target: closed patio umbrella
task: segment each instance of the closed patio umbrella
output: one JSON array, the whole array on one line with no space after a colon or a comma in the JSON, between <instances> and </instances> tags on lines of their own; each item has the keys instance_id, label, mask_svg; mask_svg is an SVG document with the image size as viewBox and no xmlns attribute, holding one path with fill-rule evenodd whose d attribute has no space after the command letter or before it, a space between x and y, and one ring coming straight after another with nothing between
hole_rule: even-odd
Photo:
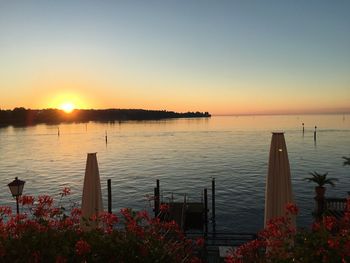
<instances>
[{"instance_id":1,"label":"closed patio umbrella","mask_svg":"<svg viewBox=\"0 0 350 263\"><path fill-rule=\"evenodd\" d=\"M265 211L264 224L265 228L269 220L278 217L285 215L285 207L287 203L293 203L293 197L291 181L291 175L289 162L288 157L287 149L283 132L273 132L271 142L269 159L267 179L266 178L265 201ZM295 225L295 219L293 216L292 220L292 224Z\"/></svg>"},{"instance_id":2,"label":"closed patio umbrella","mask_svg":"<svg viewBox=\"0 0 350 263\"><path fill-rule=\"evenodd\" d=\"M100 179L96 153L88 153L87 158L83 190L81 210L82 208L82 218L86 219L90 219L94 215L98 214L98 213L103 211L102 197ZM91 227L96 227L96 223L89 222L89 225L82 220L82 226L86 228Z\"/></svg>"}]
</instances>

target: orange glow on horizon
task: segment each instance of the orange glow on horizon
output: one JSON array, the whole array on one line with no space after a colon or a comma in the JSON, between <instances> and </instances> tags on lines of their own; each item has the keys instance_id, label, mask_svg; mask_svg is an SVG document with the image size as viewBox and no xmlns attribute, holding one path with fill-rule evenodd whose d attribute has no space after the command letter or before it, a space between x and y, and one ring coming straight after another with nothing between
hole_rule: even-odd
<instances>
[{"instance_id":1,"label":"orange glow on horizon","mask_svg":"<svg viewBox=\"0 0 350 263\"><path fill-rule=\"evenodd\" d=\"M66 113L70 113L75 109L81 109L89 107L84 97L77 93L67 92L62 92L58 94L53 96L52 97L52 98L45 100L49 103L47 103L47 107L52 108L57 108L62 110L66 112Z\"/></svg>"},{"instance_id":2,"label":"orange glow on horizon","mask_svg":"<svg viewBox=\"0 0 350 263\"><path fill-rule=\"evenodd\" d=\"M63 104L60 106L60 110L61 108L64 112L68 113L71 113L75 108L74 104L69 102Z\"/></svg>"}]
</instances>

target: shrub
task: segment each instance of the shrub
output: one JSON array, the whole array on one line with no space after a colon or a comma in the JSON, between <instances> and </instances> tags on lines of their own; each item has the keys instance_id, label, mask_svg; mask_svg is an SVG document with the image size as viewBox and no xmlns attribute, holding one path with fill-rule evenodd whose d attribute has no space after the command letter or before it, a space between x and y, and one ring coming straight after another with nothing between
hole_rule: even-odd
<instances>
[{"instance_id":1,"label":"shrub","mask_svg":"<svg viewBox=\"0 0 350 263\"><path fill-rule=\"evenodd\" d=\"M301 262L305 263L322 262L333 263L344 262L350 262L350 200L349 198L344 216L341 220L328 216L324 217L322 221L314 223L310 230L304 229L296 231L292 226L290 218L291 215L296 215L298 211L295 205L289 204L287 208L286 216L271 220L265 229L258 234L258 239L254 240L243 245L235 250L231 250L225 261L226 263L251 262Z\"/></svg>"},{"instance_id":2,"label":"shrub","mask_svg":"<svg viewBox=\"0 0 350 263\"><path fill-rule=\"evenodd\" d=\"M40 196L36 198L29 196L24 196L19 200L25 212L18 215L13 215L10 207L0 207L0 262L125 262L200 262L193 252L198 242L187 240L175 222L163 222L156 218L150 218L146 211L135 212L130 209L123 209L117 214L101 213L85 220L85 223L97 223L98 227L88 231L81 229L81 213L79 209L73 207L68 211L62 206L54 206L55 202L51 196ZM61 198L70 194L70 190L66 187L61 194Z\"/></svg>"}]
</instances>

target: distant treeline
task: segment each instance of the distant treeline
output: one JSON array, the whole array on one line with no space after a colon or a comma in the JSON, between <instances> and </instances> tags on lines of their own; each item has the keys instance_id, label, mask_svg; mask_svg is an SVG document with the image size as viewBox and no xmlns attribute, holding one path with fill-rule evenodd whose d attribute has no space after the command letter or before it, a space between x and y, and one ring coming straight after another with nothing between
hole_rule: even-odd
<instances>
[{"instance_id":1,"label":"distant treeline","mask_svg":"<svg viewBox=\"0 0 350 263\"><path fill-rule=\"evenodd\" d=\"M21 107L10 110L0 110L0 125L4 126L9 125L32 125L41 123L54 124L65 122L86 122L93 121L110 122L115 121L138 120L158 120L172 118L187 118L208 117L212 116L207 112L204 113L200 112L193 112L179 113L171 111L166 111L134 109L111 109L97 110L93 109L83 110L75 110L70 113L67 113L62 110L56 109L48 109L38 110L26 109Z\"/></svg>"}]
</instances>

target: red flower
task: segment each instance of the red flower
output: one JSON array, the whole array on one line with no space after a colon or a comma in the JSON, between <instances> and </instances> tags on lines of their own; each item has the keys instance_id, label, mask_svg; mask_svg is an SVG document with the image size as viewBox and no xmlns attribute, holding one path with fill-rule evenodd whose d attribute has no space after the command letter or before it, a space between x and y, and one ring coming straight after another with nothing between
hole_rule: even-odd
<instances>
[{"instance_id":1,"label":"red flower","mask_svg":"<svg viewBox=\"0 0 350 263\"><path fill-rule=\"evenodd\" d=\"M102 220L102 222L109 226L112 226L113 224L117 224L119 220L118 221L118 217L115 214L106 212L101 212L103 213L100 213L98 217Z\"/></svg>"},{"instance_id":2,"label":"red flower","mask_svg":"<svg viewBox=\"0 0 350 263\"><path fill-rule=\"evenodd\" d=\"M59 227L63 229L66 228L68 229L72 227L73 225L74 227L74 221L70 218L68 217L64 219L65 220L60 221Z\"/></svg>"},{"instance_id":3,"label":"red flower","mask_svg":"<svg viewBox=\"0 0 350 263\"><path fill-rule=\"evenodd\" d=\"M138 212L137 213L137 218L142 219L144 219L148 221L150 220L149 216L147 212L148 211L143 210Z\"/></svg>"},{"instance_id":4,"label":"red flower","mask_svg":"<svg viewBox=\"0 0 350 263\"><path fill-rule=\"evenodd\" d=\"M81 215L81 209L79 208L73 208L71 211L71 216L76 217L80 217Z\"/></svg>"},{"instance_id":5,"label":"red flower","mask_svg":"<svg viewBox=\"0 0 350 263\"><path fill-rule=\"evenodd\" d=\"M45 195L41 196L38 197L39 205L44 206L45 206L45 205L49 207L52 206L53 200L53 198L49 196Z\"/></svg>"},{"instance_id":6,"label":"red flower","mask_svg":"<svg viewBox=\"0 0 350 263\"><path fill-rule=\"evenodd\" d=\"M61 196L65 196L70 195L70 191L71 191L69 187L64 187L61 193Z\"/></svg>"},{"instance_id":7,"label":"red flower","mask_svg":"<svg viewBox=\"0 0 350 263\"><path fill-rule=\"evenodd\" d=\"M91 246L84 240L80 240L75 244L76 254L80 256L81 256L86 254L90 252L91 252Z\"/></svg>"},{"instance_id":8,"label":"red flower","mask_svg":"<svg viewBox=\"0 0 350 263\"><path fill-rule=\"evenodd\" d=\"M285 208L286 208L287 213L289 213L293 215L297 215L299 211L298 207L295 204L291 203L287 203Z\"/></svg>"},{"instance_id":9,"label":"red flower","mask_svg":"<svg viewBox=\"0 0 350 263\"><path fill-rule=\"evenodd\" d=\"M128 221L133 220L131 213L131 209L127 208L124 208L120 210L120 211L124 218Z\"/></svg>"},{"instance_id":10,"label":"red flower","mask_svg":"<svg viewBox=\"0 0 350 263\"><path fill-rule=\"evenodd\" d=\"M98 215L95 214L93 215L88 219L91 220L93 222L97 222L98 220Z\"/></svg>"},{"instance_id":11,"label":"red flower","mask_svg":"<svg viewBox=\"0 0 350 263\"><path fill-rule=\"evenodd\" d=\"M0 214L4 215L9 216L12 214L12 211L11 207L6 206L2 206L1 208L0 206Z\"/></svg>"},{"instance_id":12,"label":"red flower","mask_svg":"<svg viewBox=\"0 0 350 263\"><path fill-rule=\"evenodd\" d=\"M26 195L22 196L19 198L19 202L23 205L33 205L34 203L34 199L35 201L34 197L30 196L24 196Z\"/></svg>"},{"instance_id":13,"label":"red flower","mask_svg":"<svg viewBox=\"0 0 350 263\"><path fill-rule=\"evenodd\" d=\"M56 207L52 209L51 209L50 213L51 217L55 217L53 216L58 215L61 213L61 209Z\"/></svg>"},{"instance_id":14,"label":"red flower","mask_svg":"<svg viewBox=\"0 0 350 263\"><path fill-rule=\"evenodd\" d=\"M160 207L160 212L165 213L167 213L169 210L169 205L167 204L161 204Z\"/></svg>"},{"instance_id":15,"label":"red flower","mask_svg":"<svg viewBox=\"0 0 350 263\"><path fill-rule=\"evenodd\" d=\"M196 241L196 245L199 247L203 247L205 243L205 240L202 238L197 238Z\"/></svg>"},{"instance_id":16,"label":"red flower","mask_svg":"<svg viewBox=\"0 0 350 263\"><path fill-rule=\"evenodd\" d=\"M170 262L200 262L194 255L193 249L195 245L202 246L204 242L203 238L193 242L193 240L186 240L184 236L175 221L164 222L159 218L150 218L146 211L134 212L130 209L122 209L121 224L124 228L115 228L119 218L113 214L104 213L98 214L97 220L101 223L97 231L93 232L93 236L97 238L97 242L88 243L89 239L84 236L91 236L80 229L81 214L81 210L76 208L72 208L70 213L62 207L55 207L53 200L50 196L41 196L35 199L32 197L23 196L20 203L33 206L27 208L28 214L13 215L10 207L0 207L0 239L6 242L0 242L0 258L3 256L9 257L9 262L13 262L17 260L17 254L7 253L16 249L16 244L22 243L26 243L25 253L28 253L30 262L41 262L44 256L43 251L46 249L51 251L51 244L54 248L51 261L58 263L64 263L69 261L67 254L70 258L73 253L79 262L87 260L91 256L99 257L99 253L106 254L105 248L98 245L99 238L103 239L112 235L116 234L117 239L111 240L113 247L115 244L116 250L128 244L131 239L133 244L130 247L130 253L119 258L111 256L110 261L127 262L135 256L142 259L147 257L154 253L158 255L166 255ZM37 248L37 242L28 242L28 236L38 237L43 241L44 247ZM14 244L7 247L3 246L7 243L7 239ZM60 242L61 239L67 237L67 242ZM43 235L44 232L48 234Z\"/></svg>"},{"instance_id":17,"label":"red flower","mask_svg":"<svg viewBox=\"0 0 350 263\"><path fill-rule=\"evenodd\" d=\"M330 216L326 216L325 218L324 216L323 222L327 230L330 231L332 230L336 223L336 219L334 217Z\"/></svg>"},{"instance_id":18,"label":"red flower","mask_svg":"<svg viewBox=\"0 0 350 263\"><path fill-rule=\"evenodd\" d=\"M329 247L335 249L339 248L339 240L335 239L328 239L328 240L327 242Z\"/></svg>"}]
</instances>

